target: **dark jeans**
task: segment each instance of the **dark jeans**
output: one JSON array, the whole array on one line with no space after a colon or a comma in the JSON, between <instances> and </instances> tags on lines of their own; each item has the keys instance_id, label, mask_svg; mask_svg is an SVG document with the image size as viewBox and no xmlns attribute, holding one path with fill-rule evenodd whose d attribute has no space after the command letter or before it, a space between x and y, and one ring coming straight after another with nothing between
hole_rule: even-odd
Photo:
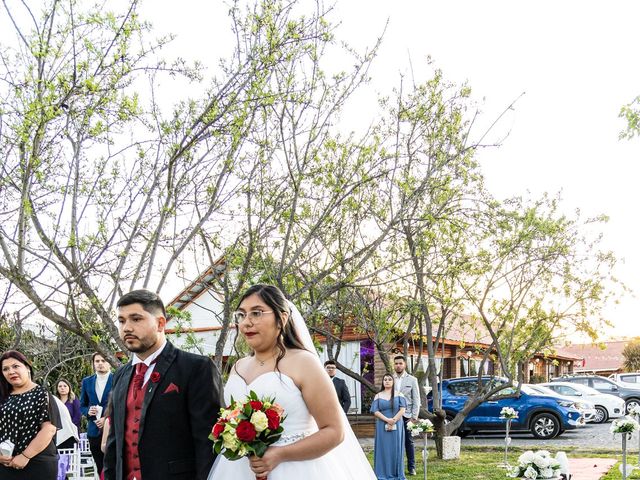
<instances>
[{"instance_id":1,"label":"dark jeans","mask_svg":"<svg viewBox=\"0 0 640 480\"><path fill-rule=\"evenodd\" d=\"M94 460L96 464L98 476L102 472L103 468L103 463L104 455L101 449L101 443L102 437L98 436L96 437L88 437L90 448L91 453Z\"/></svg>"},{"instance_id":2,"label":"dark jeans","mask_svg":"<svg viewBox=\"0 0 640 480\"><path fill-rule=\"evenodd\" d=\"M415 463L414 442L413 438L411 434L407 428L407 424L411 419L403 416L404 431L405 439L405 448L407 460L407 466L408 470L415 470Z\"/></svg>"}]
</instances>

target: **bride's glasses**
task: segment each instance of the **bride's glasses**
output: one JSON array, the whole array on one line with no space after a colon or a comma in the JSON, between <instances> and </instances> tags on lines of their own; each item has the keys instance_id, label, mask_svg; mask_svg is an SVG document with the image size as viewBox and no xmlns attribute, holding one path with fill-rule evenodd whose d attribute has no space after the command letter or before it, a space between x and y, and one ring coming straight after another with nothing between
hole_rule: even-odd
<instances>
[{"instance_id":1,"label":"bride's glasses","mask_svg":"<svg viewBox=\"0 0 640 480\"><path fill-rule=\"evenodd\" d=\"M234 320L237 324L240 324L248 318L252 323L258 321L262 318L264 314L273 313L272 311L252 310L248 312L241 311L237 311L233 312L233 316Z\"/></svg>"}]
</instances>

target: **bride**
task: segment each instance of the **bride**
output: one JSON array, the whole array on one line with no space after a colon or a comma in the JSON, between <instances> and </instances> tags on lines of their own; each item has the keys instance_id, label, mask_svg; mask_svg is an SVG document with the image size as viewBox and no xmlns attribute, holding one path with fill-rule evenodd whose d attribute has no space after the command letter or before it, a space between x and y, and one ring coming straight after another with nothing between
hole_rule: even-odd
<instances>
[{"instance_id":1,"label":"bride","mask_svg":"<svg viewBox=\"0 0 640 480\"><path fill-rule=\"evenodd\" d=\"M253 352L251 356L238 360L234 366L224 389L225 403L229 404L231 398L242 400L252 389L259 397L272 396L285 409L286 419L283 424L284 431L279 441L270 447L262 458L252 457L231 461L219 454L209 475L209 480L254 480L258 477L266 477L270 480L290 480L295 477L310 480L324 480L331 478L346 480L376 480L375 476L341 409L332 383L322 367L305 324L298 311L276 286L258 284L249 288L242 297L234 317L240 332Z\"/></svg>"}]
</instances>

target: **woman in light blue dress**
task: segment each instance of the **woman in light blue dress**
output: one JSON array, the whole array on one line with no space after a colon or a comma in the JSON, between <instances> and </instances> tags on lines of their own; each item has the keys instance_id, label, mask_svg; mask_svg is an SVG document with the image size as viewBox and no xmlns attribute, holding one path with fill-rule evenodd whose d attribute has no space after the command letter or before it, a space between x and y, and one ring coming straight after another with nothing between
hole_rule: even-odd
<instances>
[{"instance_id":1,"label":"woman in light blue dress","mask_svg":"<svg viewBox=\"0 0 640 480\"><path fill-rule=\"evenodd\" d=\"M404 469L404 430L402 418L407 404L403 394L395 394L393 375L385 374L382 380L382 387L380 391L375 397L370 410L377 417L376 424L374 458L374 470L378 480L405 480Z\"/></svg>"}]
</instances>

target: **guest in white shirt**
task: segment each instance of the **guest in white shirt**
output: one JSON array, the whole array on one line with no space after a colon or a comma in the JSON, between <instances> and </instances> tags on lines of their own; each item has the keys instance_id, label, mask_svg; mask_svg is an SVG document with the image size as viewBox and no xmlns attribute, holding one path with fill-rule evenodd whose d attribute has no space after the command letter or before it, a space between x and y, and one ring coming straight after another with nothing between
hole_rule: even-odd
<instances>
[{"instance_id":1,"label":"guest in white shirt","mask_svg":"<svg viewBox=\"0 0 640 480\"><path fill-rule=\"evenodd\" d=\"M104 423L103 410L106 409L112 384L112 377L111 368L109 364L102 355L98 353L93 353L92 360L95 374L83 379L80 399L81 413L86 416L88 421L87 436L89 441L91 452L99 473L103 468L103 453L101 449L102 430Z\"/></svg>"}]
</instances>

